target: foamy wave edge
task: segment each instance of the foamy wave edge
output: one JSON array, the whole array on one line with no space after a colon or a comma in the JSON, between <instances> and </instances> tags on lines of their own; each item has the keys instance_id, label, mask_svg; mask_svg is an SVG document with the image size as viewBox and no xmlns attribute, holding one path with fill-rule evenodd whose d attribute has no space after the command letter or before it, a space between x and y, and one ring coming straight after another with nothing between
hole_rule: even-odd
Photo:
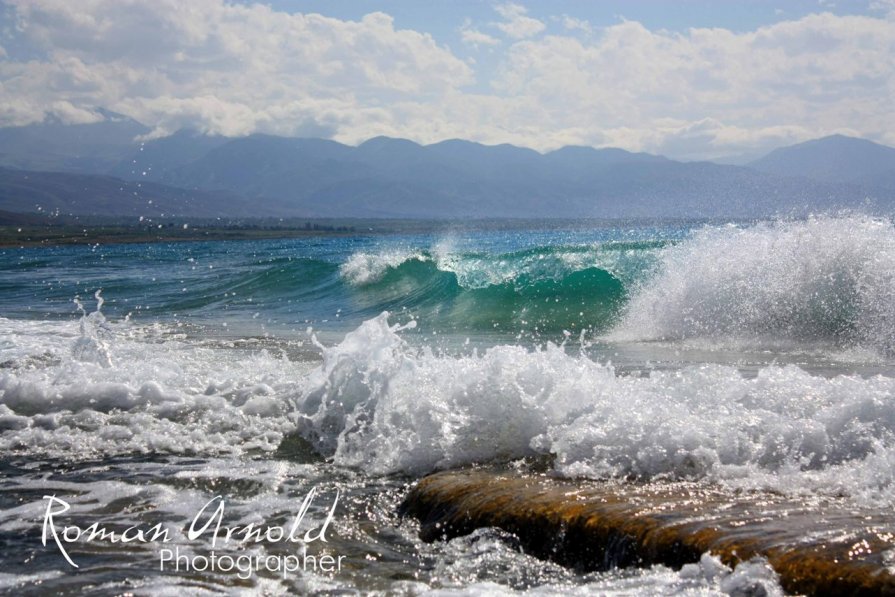
<instances>
[{"instance_id":1,"label":"foamy wave edge","mask_svg":"<svg viewBox=\"0 0 895 597\"><path fill-rule=\"evenodd\" d=\"M766 222L747 227L731 225L698 229L688 241L662 249L655 274L636 286L619 322L606 339L623 341L711 339L726 344L764 344L787 340L836 348L865 347L889 356L895 352L895 227L890 220L859 215L813 217L806 220Z\"/></svg>"},{"instance_id":2,"label":"foamy wave edge","mask_svg":"<svg viewBox=\"0 0 895 597\"><path fill-rule=\"evenodd\" d=\"M529 351L519 346L497 346L480 355L445 357L409 347L383 314L350 333L340 345L324 351L324 364L309 375L305 391L297 403L299 433L336 463L380 474L401 472L416 474L473 463L554 454L556 471L567 476L707 479L735 487L844 494L869 503L895 504L895 380L881 376L865 379L858 376L816 377L794 366L763 368L755 378L746 378L733 367L706 364L671 372L653 372L646 378L618 375L613 368L549 344L542 350Z\"/></svg>"}]
</instances>

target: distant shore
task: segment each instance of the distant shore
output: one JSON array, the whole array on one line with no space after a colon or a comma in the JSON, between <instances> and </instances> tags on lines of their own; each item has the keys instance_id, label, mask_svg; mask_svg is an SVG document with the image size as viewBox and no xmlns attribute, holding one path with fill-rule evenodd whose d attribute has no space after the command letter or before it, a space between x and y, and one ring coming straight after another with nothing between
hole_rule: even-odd
<instances>
[{"instance_id":1,"label":"distant shore","mask_svg":"<svg viewBox=\"0 0 895 597\"><path fill-rule=\"evenodd\" d=\"M449 234L477 230L528 230L573 229L627 226L634 228L650 225L675 223L686 226L713 222L707 219L686 219L682 218L656 219L637 218L633 219L494 219L432 220L359 218L298 220L246 219L224 221L209 219L183 219L137 224L117 218L87 217L80 218L71 216L56 219L30 214L13 214L0 210L0 247L26 247L93 244L192 242L201 241L283 239L322 236L352 236L363 235L441 233Z\"/></svg>"},{"instance_id":2,"label":"distant shore","mask_svg":"<svg viewBox=\"0 0 895 597\"><path fill-rule=\"evenodd\" d=\"M319 236L338 236L355 235L359 232L353 227L286 228L231 227L160 227L94 226L0 226L0 247L27 247L88 244L183 242L231 240L255 240L285 238L297 238Z\"/></svg>"}]
</instances>

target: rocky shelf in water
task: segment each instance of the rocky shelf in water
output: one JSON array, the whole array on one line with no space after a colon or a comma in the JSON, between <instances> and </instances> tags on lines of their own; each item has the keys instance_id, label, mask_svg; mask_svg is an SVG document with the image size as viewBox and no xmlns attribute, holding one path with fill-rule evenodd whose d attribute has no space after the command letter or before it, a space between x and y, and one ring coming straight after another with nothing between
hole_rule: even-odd
<instances>
[{"instance_id":1,"label":"rocky shelf in water","mask_svg":"<svg viewBox=\"0 0 895 597\"><path fill-rule=\"evenodd\" d=\"M826 595L895 595L895 512L858 508L840 499L816 496L798 499L762 492L734 492L702 484L678 482L641 484L617 482L597 483L487 470L470 470L436 473L420 480L401 506L402 514L420 519L422 539L429 540L465 535L480 527L496 527L515 534L526 552L586 571L661 564L676 568L699 560L702 554L710 552L730 567L757 557L765 558L779 576L782 587L792 593Z\"/></svg>"}]
</instances>

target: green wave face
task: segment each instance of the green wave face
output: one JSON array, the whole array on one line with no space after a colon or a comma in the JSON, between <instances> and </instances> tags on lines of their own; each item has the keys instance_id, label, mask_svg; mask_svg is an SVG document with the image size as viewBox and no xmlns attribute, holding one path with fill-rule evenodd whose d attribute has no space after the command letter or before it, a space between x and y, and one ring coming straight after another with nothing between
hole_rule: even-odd
<instances>
[{"instance_id":1,"label":"green wave face","mask_svg":"<svg viewBox=\"0 0 895 597\"><path fill-rule=\"evenodd\" d=\"M611 326L626 294L622 282L605 270L598 268L589 268L584 270L573 272L558 280L544 280L533 282L522 280L501 285L461 292L451 306L449 321L457 325L467 324L476 329L527 330L537 332L557 332L562 331L577 332L581 330L602 331Z\"/></svg>"},{"instance_id":2,"label":"green wave face","mask_svg":"<svg viewBox=\"0 0 895 597\"><path fill-rule=\"evenodd\" d=\"M603 250L597 252L591 247L538 247L530 250L500 255L466 254L434 255L425 251L405 256L385 256L365 255L361 258L367 269L359 270L342 266L342 276L351 286L353 301L359 310L372 315L385 310L393 312L405 310L418 317L424 326L444 331L577 333L582 330L603 331L613 324L627 294L621 276L596 262L611 262ZM625 247L614 251L640 253L645 247Z\"/></svg>"},{"instance_id":3,"label":"green wave face","mask_svg":"<svg viewBox=\"0 0 895 597\"><path fill-rule=\"evenodd\" d=\"M241 305L249 307L255 304L270 310L276 310L281 303L291 304L297 301L324 303L336 293L338 285L337 266L317 259L298 258L272 260L261 267L249 266L220 278L210 275L191 284L187 292L180 293L181 284L157 285L158 299L164 302L166 311L181 312L193 311L198 312L235 308ZM112 287L107 292L114 293L116 289Z\"/></svg>"}]
</instances>

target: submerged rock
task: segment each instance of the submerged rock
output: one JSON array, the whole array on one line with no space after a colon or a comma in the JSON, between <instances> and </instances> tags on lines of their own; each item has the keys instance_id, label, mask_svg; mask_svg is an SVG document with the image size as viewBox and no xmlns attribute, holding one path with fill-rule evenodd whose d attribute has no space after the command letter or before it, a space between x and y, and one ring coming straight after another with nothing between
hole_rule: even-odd
<instances>
[{"instance_id":1,"label":"submerged rock","mask_svg":"<svg viewBox=\"0 0 895 597\"><path fill-rule=\"evenodd\" d=\"M413 488L400 511L421 521L421 537L427 541L464 535L482 527L496 527L515 534L526 552L583 570L604 570L621 567L663 564L676 568L699 561L706 552L716 555L728 567L762 557L774 568L784 589L794 593L838 595L895 595L895 514L887 511L858 509L837 499L816 497L802 500L766 493L735 493L697 483L601 483L563 480L490 471L477 470L439 473L424 478Z\"/></svg>"}]
</instances>

